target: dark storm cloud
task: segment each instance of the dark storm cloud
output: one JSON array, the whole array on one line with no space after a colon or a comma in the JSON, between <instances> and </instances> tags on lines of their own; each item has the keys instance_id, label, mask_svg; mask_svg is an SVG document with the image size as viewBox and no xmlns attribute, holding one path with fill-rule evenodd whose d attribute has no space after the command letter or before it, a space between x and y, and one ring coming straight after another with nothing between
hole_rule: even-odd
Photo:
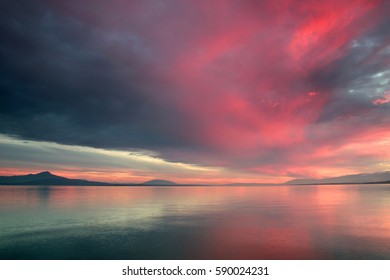
<instances>
[{"instance_id":1,"label":"dark storm cloud","mask_svg":"<svg viewBox=\"0 0 390 280\"><path fill-rule=\"evenodd\" d=\"M23 138L108 148L143 148L151 146L181 145L167 133L172 126L176 126L179 119L173 109L161 106L148 97L148 92L158 90L151 83L145 73L147 66L142 64L131 49L137 47L135 40L123 43L128 50L126 62L114 64L109 60L99 40L115 40L101 30L93 29L81 22L69 17L64 17L39 2L25 1L4 1L1 8L0 27L1 42L0 47L0 128L1 132Z\"/></svg>"}]
</instances>

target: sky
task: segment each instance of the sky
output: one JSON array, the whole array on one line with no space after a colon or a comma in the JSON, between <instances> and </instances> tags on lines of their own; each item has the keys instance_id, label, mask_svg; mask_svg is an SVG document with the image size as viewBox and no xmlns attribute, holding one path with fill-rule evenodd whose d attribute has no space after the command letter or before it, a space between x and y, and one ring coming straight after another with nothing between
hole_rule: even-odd
<instances>
[{"instance_id":1,"label":"sky","mask_svg":"<svg viewBox=\"0 0 390 280\"><path fill-rule=\"evenodd\" d=\"M390 3L385 0L330 0L324 1L272 0L146 0L77 1L47 0L4 0L0 5L0 175L33 173L45 170L68 177L114 182L140 182L154 178L167 179L181 183L282 182L295 178L319 178L349 174L388 171L390 167Z\"/></svg>"}]
</instances>

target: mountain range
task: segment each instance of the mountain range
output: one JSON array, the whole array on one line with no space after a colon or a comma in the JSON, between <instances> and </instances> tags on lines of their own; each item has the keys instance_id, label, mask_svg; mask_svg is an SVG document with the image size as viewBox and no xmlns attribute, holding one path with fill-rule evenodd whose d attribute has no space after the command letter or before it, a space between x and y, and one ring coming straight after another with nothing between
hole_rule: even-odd
<instances>
[{"instance_id":1,"label":"mountain range","mask_svg":"<svg viewBox=\"0 0 390 280\"><path fill-rule=\"evenodd\" d=\"M163 180L153 180L147 181L143 183L127 183L115 184L103 182L91 181L80 179L70 179L65 177L59 176L53 174L48 171L44 171L36 174L21 175L13 176L0 176L0 185L51 185L84 186L104 186L113 185L117 186L126 185L135 185L143 186L141 185L150 186L169 186L176 185L176 183L171 181Z\"/></svg>"},{"instance_id":2,"label":"mountain range","mask_svg":"<svg viewBox=\"0 0 390 280\"><path fill-rule=\"evenodd\" d=\"M390 183L390 171L385 172L369 173L355 174L336 177L332 177L321 179L312 179L308 178L304 179L295 179L287 182L284 184L297 185L308 185L331 184L357 184L380 183Z\"/></svg>"},{"instance_id":3,"label":"mountain range","mask_svg":"<svg viewBox=\"0 0 390 280\"><path fill-rule=\"evenodd\" d=\"M187 185L179 185L172 181L156 179L140 183L112 183L92 181L80 179L71 179L53 174L48 171L44 171L36 174L21 175L13 176L0 176L0 185L51 185L74 186L189 186ZM390 171L385 172L355 174L336 177L332 177L320 179L305 178L303 179L295 179L282 184L285 185L312 185L347 184L390 183ZM248 186L271 185L273 184L251 183L231 183L224 186Z\"/></svg>"}]
</instances>

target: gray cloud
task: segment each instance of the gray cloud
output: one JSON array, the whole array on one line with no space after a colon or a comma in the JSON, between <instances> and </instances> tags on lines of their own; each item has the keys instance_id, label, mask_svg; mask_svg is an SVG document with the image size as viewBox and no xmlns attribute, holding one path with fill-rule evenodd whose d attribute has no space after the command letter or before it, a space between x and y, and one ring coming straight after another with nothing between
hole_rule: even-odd
<instances>
[{"instance_id":1,"label":"gray cloud","mask_svg":"<svg viewBox=\"0 0 390 280\"><path fill-rule=\"evenodd\" d=\"M110 35L98 30L93 30L83 23L70 18L63 17L43 5L32 4L31 1L11 1L2 9L1 22L2 43L0 49L1 64L0 69L1 78L0 83L0 122L1 132L28 139L54 141L59 143L78 144L97 147L116 148L137 148L155 146L169 146L180 145L176 138L166 133L179 124L180 119L174 109L163 106L150 98L149 92L159 91L163 94L164 89L153 86L146 71L147 65L143 65L136 52L129 51L126 62L116 65L107 58L103 48L106 42L98 44L98 38L107 39ZM134 40L130 39L122 48L129 47L139 48Z\"/></svg>"}]
</instances>

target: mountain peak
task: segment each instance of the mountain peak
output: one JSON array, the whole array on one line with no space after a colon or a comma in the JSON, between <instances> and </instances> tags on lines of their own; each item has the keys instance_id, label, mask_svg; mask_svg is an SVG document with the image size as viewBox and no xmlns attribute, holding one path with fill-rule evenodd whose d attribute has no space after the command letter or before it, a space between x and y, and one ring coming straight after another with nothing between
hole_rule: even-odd
<instances>
[{"instance_id":1,"label":"mountain peak","mask_svg":"<svg viewBox=\"0 0 390 280\"><path fill-rule=\"evenodd\" d=\"M37 174L33 174L27 175L32 177L35 178L45 179L58 178L65 178L63 177L62 177L55 175L52 173L48 171L42 171L44 172L35 173Z\"/></svg>"},{"instance_id":2,"label":"mountain peak","mask_svg":"<svg viewBox=\"0 0 390 280\"><path fill-rule=\"evenodd\" d=\"M40 172L34 175L53 175L51 172L47 171L43 171L41 172Z\"/></svg>"}]
</instances>

